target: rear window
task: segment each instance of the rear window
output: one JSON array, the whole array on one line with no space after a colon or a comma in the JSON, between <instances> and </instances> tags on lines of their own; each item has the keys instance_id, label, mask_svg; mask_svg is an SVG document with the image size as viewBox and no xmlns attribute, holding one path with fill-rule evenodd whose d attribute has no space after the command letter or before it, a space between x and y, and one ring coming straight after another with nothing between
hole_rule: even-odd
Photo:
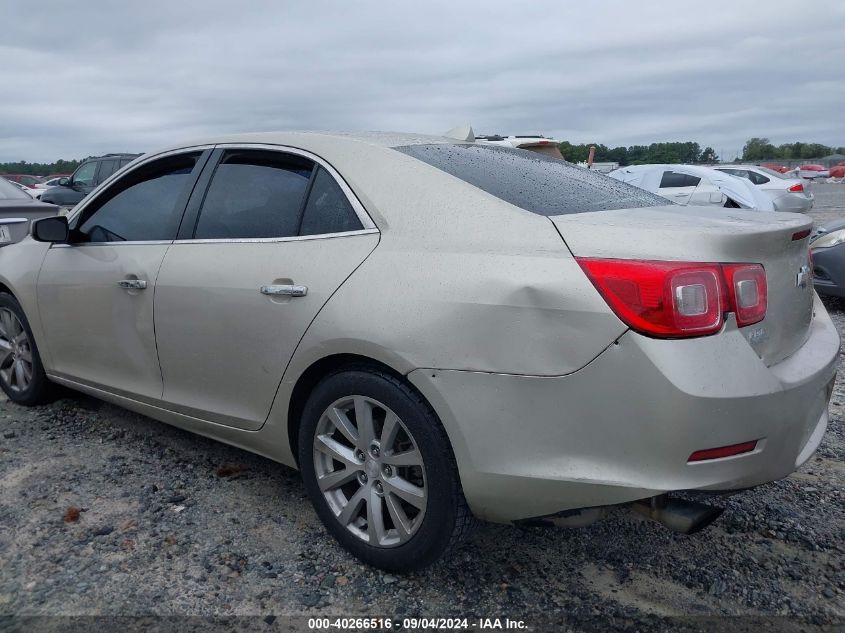
<instances>
[{"instance_id":1,"label":"rear window","mask_svg":"<svg viewBox=\"0 0 845 633\"><path fill-rule=\"evenodd\" d=\"M701 178L687 174L670 171L665 171L661 179L660 188L671 188L696 187L700 182Z\"/></svg>"},{"instance_id":2,"label":"rear window","mask_svg":"<svg viewBox=\"0 0 845 633\"><path fill-rule=\"evenodd\" d=\"M524 210L541 215L550 216L616 209L670 205L666 199L633 186L564 161L528 151L492 145L421 144L393 148L398 151L429 164Z\"/></svg>"}]
</instances>

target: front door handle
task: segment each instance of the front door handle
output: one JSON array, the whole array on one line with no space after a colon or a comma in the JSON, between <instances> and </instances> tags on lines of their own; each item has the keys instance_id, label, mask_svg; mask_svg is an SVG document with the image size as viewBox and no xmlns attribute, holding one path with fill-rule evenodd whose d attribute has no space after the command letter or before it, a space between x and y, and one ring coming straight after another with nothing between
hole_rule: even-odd
<instances>
[{"instance_id":1,"label":"front door handle","mask_svg":"<svg viewBox=\"0 0 845 633\"><path fill-rule=\"evenodd\" d=\"M303 297L307 295L308 289L306 286L296 285L266 285L260 287L260 292L265 295L274 296L280 296Z\"/></svg>"},{"instance_id":2,"label":"front door handle","mask_svg":"<svg viewBox=\"0 0 845 633\"><path fill-rule=\"evenodd\" d=\"M117 282L118 286L124 289L139 290L143 290L147 288L147 283L145 280L133 279L125 279Z\"/></svg>"}]
</instances>

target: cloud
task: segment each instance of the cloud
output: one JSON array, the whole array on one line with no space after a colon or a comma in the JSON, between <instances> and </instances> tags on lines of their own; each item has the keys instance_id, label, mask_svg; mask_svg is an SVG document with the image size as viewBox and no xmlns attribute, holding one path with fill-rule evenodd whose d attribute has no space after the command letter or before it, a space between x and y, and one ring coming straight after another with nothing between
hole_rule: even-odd
<instances>
[{"instance_id":1,"label":"cloud","mask_svg":"<svg viewBox=\"0 0 845 633\"><path fill-rule=\"evenodd\" d=\"M467 121L480 133L543 133L576 142L600 142L610 145L693 139L727 154L737 151L749 136L769 136L774 143L802 140L845 146L845 128L841 125L845 50L845 6L834 0L806 4L769 0L763 12L752 3L652 1L646 5L619 0L596 3L529 2L347 2L318 0L308 3L209 0L177 3L151 0L135 3L90 3L39 2L37 8L21 3L5 9L0 72L0 160L49 161L114 151L143 151L184 139L229 132L280 129L386 129L436 134Z\"/></svg>"}]
</instances>

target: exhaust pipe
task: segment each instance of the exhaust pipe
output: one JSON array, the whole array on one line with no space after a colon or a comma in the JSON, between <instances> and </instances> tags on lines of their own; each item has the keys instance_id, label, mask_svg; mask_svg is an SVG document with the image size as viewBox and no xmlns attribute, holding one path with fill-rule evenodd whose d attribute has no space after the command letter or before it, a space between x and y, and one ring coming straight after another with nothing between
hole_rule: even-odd
<instances>
[{"instance_id":1,"label":"exhaust pipe","mask_svg":"<svg viewBox=\"0 0 845 633\"><path fill-rule=\"evenodd\" d=\"M716 507L688 500L673 498L666 494L630 503L631 509L645 516L662 524L673 531L685 534L693 534L705 528L714 521L724 512L724 508Z\"/></svg>"}]
</instances>

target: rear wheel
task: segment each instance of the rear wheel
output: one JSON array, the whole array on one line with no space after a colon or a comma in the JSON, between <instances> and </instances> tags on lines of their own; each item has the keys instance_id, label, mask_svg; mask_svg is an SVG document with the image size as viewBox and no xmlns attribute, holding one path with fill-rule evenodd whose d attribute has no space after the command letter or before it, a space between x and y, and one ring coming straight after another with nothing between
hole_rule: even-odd
<instances>
[{"instance_id":1,"label":"rear wheel","mask_svg":"<svg viewBox=\"0 0 845 633\"><path fill-rule=\"evenodd\" d=\"M46 376L27 320L20 305L15 298L6 293L0 293L0 387L13 402L23 405L31 406L50 401L52 393L51 385Z\"/></svg>"},{"instance_id":2,"label":"rear wheel","mask_svg":"<svg viewBox=\"0 0 845 633\"><path fill-rule=\"evenodd\" d=\"M314 389L305 407L299 438L299 457L305 486L319 516L328 529L339 542L362 561L383 569L395 571L419 569L446 555L457 546L473 522L461 490L455 460L445 432L433 411L411 387L396 377L373 368L362 367L331 374Z\"/></svg>"}]
</instances>

